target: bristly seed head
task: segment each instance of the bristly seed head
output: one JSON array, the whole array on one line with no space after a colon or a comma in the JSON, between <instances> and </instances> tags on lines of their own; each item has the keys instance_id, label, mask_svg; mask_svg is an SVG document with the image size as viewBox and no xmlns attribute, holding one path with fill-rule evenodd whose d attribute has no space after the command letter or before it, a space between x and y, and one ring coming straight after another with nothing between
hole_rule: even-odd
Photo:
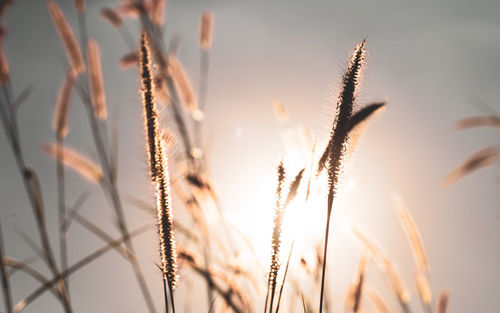
<instances>
[{"instance_id":1,"label":"bristly seed head","mask_svg":"<svg viewBox=\"0 0 500 313\"><path fill-rule=\"evenodd\" d=\"M151 71L151 63L147 37L144 32L141 37L140 58L141 88L142 93L148 155L150 166L151 181L155 187L157 203L157 207L158 229L160 244L161 267L164 279L166 279L173 290L177 284L175 242L171 200L170 191L170 182L166 152L166 148L158 129L158 115L154 95L154 83Z\"/></svg>"},{"instance_id":2,"label":"bristly seed head","mask_svg":"<svg viewBox=\"0 0 500 313\"><path fill-rule=\"evenodd\" d=\"M273 222L273 230L271 246L272 250L271 262L268 282L272 293L275 288L279 269L280 248L281 244L281 233L282 229L283 213L282 194L285 177L285 169L282 160L279 165L277 170L278 178L278 182L276 192L276 204L274 217Z\"/></svg>"},{"instance_id":3,"label":"bristly seed head","mask_svg":"<svg viewBox=\"0 0 500 313\"><path fill-rule=\"evenodd\" d=\"M339 178L342 170L342 162L347 149L349 121L352 115L356 94L360 72L365 59L365 39L361 44L357 46L352 56L347 70L342 79L342 88L337 103L337 107L329 145L328 168L329 191L328 200L328 212L331 212L333 200L337 190Z\"/></svg>"},{"instance_id":4,"label":"bristly seed head","mask_svg":"<svg viewBox=\"0 0 500 313\"><path fill-rule=\"evenodd\" d=\"M152 182L156 181L157 172L156 147L157 146L158 130L157 111L154 96L154 83L151 71L151 62L147 36L145 32L141 35L140 60L141 90L143 101L143 105L145 124L147 147L150 171Z\"/></svg>"}]
</instances>

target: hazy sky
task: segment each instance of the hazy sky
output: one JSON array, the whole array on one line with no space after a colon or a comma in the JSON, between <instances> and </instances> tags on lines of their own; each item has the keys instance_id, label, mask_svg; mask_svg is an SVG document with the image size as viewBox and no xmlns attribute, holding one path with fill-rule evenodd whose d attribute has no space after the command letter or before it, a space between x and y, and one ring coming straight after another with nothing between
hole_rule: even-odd
<instances>
[{"instance_id":1,"label":"hazy sky","mask_svg":"<svg viewBox=\"0 0 500 313\"><path fill-rule=\"evenodd\" d=\"M284 152L280 127L274 116L272 102L282 100L290 116L289 126L309 125L323 145L328 136L334 96L349 54L354 45L366 37L369 54L358 105L381 100L388 101L387 109L372 122L363 138L348 176L357 182L355 189L346 194L334 216L334 226L346 221L363 225L393 259L413 294L412 303L416 313L421 311L413 281L414 264L406 239L391 205L391 194L396 191L405 199L420 229L429 254L432 289L436 296L444 286L451 290L450 313L474 312L495 313L500 306L500 276L498 167L480 171L449 187L442 186L441 179L470 154L481 148L498 143L498 133L491 129L455 131L452 124L462 117L500 111L500 1L473 1L190 1L168 0L166 39L178 32L182 38L179 58L194 81L198 79L199 53L196 40L199 14L206 9L213 10L215 17L214 41L212 50L206 128L213 176L223 204L236 224L240 223L249 235L259 229L260 212L265 209L271 217L275 167ZM45 1L17 0L1 22L9 30L3 47L8 56L15 93L32 84L34 91L18 113L25 159L40 174L49 226L56 227L56 198L55 163L40 152L40 144L53 140L51 123L54 100L64 76L65 54L47 11ZM130 196L147 199L151 196L144 159L137 75L136 70L120 71L117 60L128 51L115 30L100 18L99 11L104 6L116 6L119 1L88 1L89 33L100 45L109 112L120 120L120 185L124 199ZM129 266L114 253L103 257L71 278L73 300L78 312L140 312L144 306ZM0 139L0 214L8 255L21 260L32 254L15 232L17 226L35 237L32 213L3 130ZM349 237L334 228L329 268L335 312L341 312L345 292L355 270L359 249ZM85 190L93 193L83 212L106 229L110 229L113 216L99 189L68 173L68 202L72 203ZM78 98L73 97L68 144L97 160L84 109ZM154 230L137 241L136 246L158 306L162 303L159 274L154 263L158 260ZM75 261L101 245L100 241L76 226L70 232L70 260ZM57 312L59 305L48 292L25 312ZM13 281L15 299L19 300L37 284L19 274ZM138 226L151 221L149 216L127 203L126 208L131 225ZM76 17L70 0L58 0L61 7L76 28ZM131 20L127 22L135 37L137 21ZM183 297L187 290L180 288L179 297Z\"/></svg>"}]
</instances>

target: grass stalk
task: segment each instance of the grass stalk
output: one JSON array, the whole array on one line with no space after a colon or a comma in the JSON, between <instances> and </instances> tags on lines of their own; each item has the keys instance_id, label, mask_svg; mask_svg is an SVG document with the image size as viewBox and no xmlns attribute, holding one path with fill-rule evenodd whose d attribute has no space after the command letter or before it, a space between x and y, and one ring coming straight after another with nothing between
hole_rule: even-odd
<instances>
[{"instance_id":1,"label":"grass stalk","mask_svg":"<svg viewBox=\"0 0 500 313\"><path fill-rule=\"evenodd\" d=\"M337 104L336 112L329 144L328 167L328 175L329 189L327 203L327 217L325 233L322 270L319 313L322 313L323 308L324 286L325 282L328 242L333 202L336 195L341 172L344 155L347 150L349 123L352 115L357 86L361 68L365 58L365 41L363 40L361 44L357 46L352 56L347 70L344 75L342 82L342 90L339 96Z\"/></svg>"},{"instance_id":2,"label":"grass stalk","mask_svg":"<svg viewBox=\"0 0 500 313\"><path fill-rule=\"evenodd\" d=\"M12 311L12 292L10 287L10 283L3 260L5 255L3 235L2 233L1 224L0 227L0 271L2 287L3 297L4 301L5 309L7 313L11 313Z\"/></svg>"},{"instance_id":3,"label":"grass stalk","mask_svg":"<svg viewBox=\"0 0 500 313\"><path fill-rule=\"evenodd\" d=\"M64 225L66 219L65 186L65 172L63 160L64 156L63 150L64 144L64 137L57 133L56 138L56 144L58 147L58 152L56 157L57 184L58 206L58 214L59 236L59 245L60 251L61 269L62 271L66 270L68 265L67 238L67 234L66 229ZM67 279L64 279L63 282L67 291L69 298L69 285Z\"/></svg>"}]
</instances>

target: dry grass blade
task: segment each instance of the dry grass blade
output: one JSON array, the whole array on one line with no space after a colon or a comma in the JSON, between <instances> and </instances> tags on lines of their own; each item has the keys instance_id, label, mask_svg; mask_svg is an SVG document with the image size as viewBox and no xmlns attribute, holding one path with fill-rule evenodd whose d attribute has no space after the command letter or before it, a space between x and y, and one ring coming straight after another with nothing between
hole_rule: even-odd
<instances>
[{"instance_id":1,"label":"dry grass blade","mask_svg":"<svg viewBox=\"0 0 500 313\"><path fill-rule=\"evenodd\" d=\"M466 159L465 161L443 179L443 183L446 185L450 185L454 183L459 180L466 175L471 173L477 170L494 164L500 157L500 152L499 148L494 146L490 146L479 150Z\"/></svg>"},{"instance_id":2,"label":"dry grass blade","mask_svg":"<svg viewBox=\"0 0 500 313\"><path fill-rule=\"evenodd\" d=\"M7 313L11 313L12 311L12 298L10 284L6 269L3 261L5 254L4 247L4 243L2 230L0 225L0 274L2 286L3 297L4 301L5 309Z\"/></svg>"},{"instance_id":3,"label":"dry grass blade","mask_svg":"<svg viewBox=\"0 0 500 313\"><path fill-rule=\"evenodd\" d=\"M92 182L96 183L100 183L103 177L102 172L98 165L91 161L74 150L70 148L66 147L60 147L53 143L45 144L42 146L42 150L52 157L57 158L58 154L63 154L63 161L64 165L72 169L86 179Z\"/></svg>"},{"instance_id":4,"label":"dry grass blade","mask_svg":"<svg viewBox=\"0 0 500 313\"><path fill-rule=\"evenodd\" d=\"M72 92L73 85L76 77L75 72L70 69L60 89L55 107L53 121L53 130L59 138L63 138L67 135L68 131L68 120L69 104Z\"/></svg>"},{"instance_id":5,"label":"dry grass blade","mask_svg":"<svg viewBox=\"0 0 500 313\"><path fill-rule=\"evenodd\" d=\"M100 14L102 18L108 22L113 26L118 29L119 29L124 26L123 25L123 21L116 11L110 8L106 7L105 7L101 9Z\"/></svg>"},{"instance_id":6,"label":"dry grass blade","mask_svg":"<svg viewBox=\"0 0 500 313\"><path fill-rule=\"evenodd\" d=\"M188 263L191 268L211 285L212 285L214 290L222 297L227 305L236 313L241 313L245 312L233 299L234 294L234 290L230 288L228 290L224 290L214 279L212 273L208 271L203 267L198 264L193 254L186 251L179 251L179 258Z\"/></svg>"},{"instance_id":7,"label":"dry grass blade","mask_svg":"<svg viewBox=\"0 0 500 313\"><path fill-rule=\"evenodd\" d=\"M490 115L488 116L475 116L462 119L455 123L455 127L460 130L474 127L478 127L485 126L494 127L500 129L500 116Z\"/></svg>"},{"instance_id":8,"label":"dry grass blade","mask_svg":"<svg viewBox=\"0 0 500 313\"><path fill-rule=\"evenodd\" d=\"M354 113L353 114L349 122L348 131L351 131L357 127L364 122L368 121L368 120L374 116L374 113L379 112L381 108L382 108L387 104L384 102L377 102L365 106Z\"/></svg>"},{"instance_id":9,"label":"dry grass blade","mask_svg":"<svg viewBox=\"0 0 500 313\"><path fill-rule=\"evenodd\" d=\"M13 106L14 110L18 110L20 107L22 103L24 103L31 94L33 91L34 87L32 86L26 86L15 99L13 103Z\"/></svg>"},{"instance_id":10,"label":"dry grass blade","mask_svg":"<svg viewBox=\"0 0 500 313\"><path fill-rule=\"evenodd\" d=\"M78 197L74 203L69 209L67 215L66 213L66 218L64 223L63 228L65 232L68 232L70 226L75 215L80 211L83 206L83 205L88 198L89 196L89 192L84 192Z\"/></svg>"},{"instance_id":11,"label":"dry grass blade","mask_svg":"<svg viewBox=\"0 0 500 313\"><path fill-rule=\"evenodd\" d=\"M90 39L88 42L88 51L87 55L89 68L89 78L90 90L94 111L95 116L104 121L107 117L107 112L105 92L104 85L100 55L98 45L94 39Z\"/></svg>"},{"instance_id":12,"label":"dry grass blade","mask_svg":"<svg viewBox=\"0 0 500 313\"><path fill-rule=\"evenodd\" d=\"M394 195L393 200L394 206L399 217L401 224L404 229L412 248L413 253L418 267L420 271L425 272L429 272L429 265L426 252L420 232L417 227L407 207L400 196Z\"/></svg>"},{"instance_id":13,"label":"dry grass blade","mask_svg":"<svg viewBox=\"0 0 500 313\"><path fill-rule=\"evenodd\" d=\"M379 313L391 313L388 306L384 300L373 290L370 289L368 292L368 295L371 300Z\"/></svg>"},{"instance_id":14,"label":"dry grass blade","mask_svg":"<svg viewBox=\"0 0 500 313\"><path fill-rule=\"evenodd\" d=\"M40 258L36 255L33 255L33 256L25 258L25 259L19 261L19 263L24 265L29 266L34 263L36 263L39 259ZM7 272L7 276L10 277L14 275L19 270L16 268L12 268ZM4 260L9 258L5 257Z\"/></svg>"},{"instance_id":15,"label":"dry grass blade","mask_svg":"<svg viewBox=\"0 0 500 313\"><path fill-rule=\"evenodd\" d=\"M81 215L76 211L72 218L82 226L108 244L112 243L114 239L100 228L94 223ZM132 254L129 249L124 246L116 246L115 249L118 253L122 255L126 260L130 259Z\"/></svg>"},{"instance_id":16,"label":"dry grass blade","mask_svg":"<svg viewBox=\"0 0 500 313\"><path fill-rule=\"evenodd\" d=\"M83 58L79 46L72 30L62 11L54 1L50 0L47 3L50 14L56 28L63 44L71 64L76 74L81 74L85 69Z\"/></svg>"},{"instance_id":17,"label":"dry grass blade","mask_svg":"<svg viewBox=\"0 0 500 313\"><path fill-rule=\"evenodd\" d=\"M26 297L18 302L14 308L13 312L18 313L22 311L31 303L35 300L46 291L50 289L55 285L59 283L61 279L63 279L74 273L109 251L129 240L134 237L139 235L149 230L149 225L146 225L131 232L127 235L116 240L97 250L91 254L85 257L71 266L66 270L57 275L56 277L48 281L44 284L31 293Z\"/></svg>"},{"instance_id":18,"label":"dry grass blade","mask_svg":"<svg viewBox=\"0 0 500 313\"><path fill-rule=\"evenodd\" d=\"M201 16L200 20L199 29L199 44L202 49L207 51L210 50L212 44L213 28L213 13L209 11L204 11Z\"/></svg>"},{"instance_id":19,"label":"dry grass blade","mask_svg":"<svg viewBox=\"0 0 500 313\"><path fill-rule=\"evenodd\" d=\"M447 313L448 311L448 305L450 293L448 290L444 290L440 293L437 304L437 308L436 313Z\"/></svg>"},{"instance_id":20,"label":"dry grass blade","mask_svg":"<svg viewBox=\"0 0 500 313\"><path fill-rule=\"evenodd\" d=\"M324 283L326 271L326 267L328 240L331 214L333 203L337 190L341 172L344 157L348 144L348 132L349 122L352 115L353 107L356 96L359 77L365 58L365 39L361 44L356 47L351 59L347 70L342 79L342 90L338 99L336 113L332 129L329 146L328 161L328 184L329 190L327 204L327 217L324 244L322 274L319 313L322 313L324 289Z\"/></svg>"},{"instance_id":21,"label":"dry grass blade","mask_svg":"<svg viewBox=\"0 0 500 313\"><path fill-rule=\"evenodd\" d=\"M199 110L196 95L194 91L191 83L187 75L179 61L175 55L171 54L168 57L168 70L173 82L178 95L181 102L185 107L188 112L192 115L195 120L199 120L203 119L203 113Z\"/></svg>"},{"instance_id":22,"label":"dry grass blade","mask_svg":"<svg viewBox=\"0 0 500 313\"><path fill-rule=\"evenodd\" d=\"M350 137L350 143L349 152L353 150L367 122L375 115L374 113L378 112L386 105L385 102L378 102L367 105L356 112L355 111L349 121L348 128L348 133ZM328 160L328 155L330 147L331 140L322 155L318 164L318 173L320 173L325 167ZM347 152L347 157L351 153Z\"/></svg>"},{"instance_id":23,"label":"dry grass blade","mask_svg":"<svg viewBox=\"0 0 500 313\"><path fill-rule=\"evenodd\" d=\"M40 282L42 284L46 284L49 280L37 270L29 265L24 261L20 261L10 258L4 257L2 263L6 266L10 267L12 271L15 270L23 272ZM64 305L64 296L56 286L53 286L50 290L55 297Z\"/></svg>"}]
</instances>

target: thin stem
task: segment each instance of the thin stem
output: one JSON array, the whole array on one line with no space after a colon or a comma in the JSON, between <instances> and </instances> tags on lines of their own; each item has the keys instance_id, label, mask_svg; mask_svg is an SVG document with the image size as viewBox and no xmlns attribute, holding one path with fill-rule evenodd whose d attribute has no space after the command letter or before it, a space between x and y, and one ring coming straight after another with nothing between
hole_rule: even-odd
<instances>
[{"instance_id":1,"label":"thin stem","mask_svg":"<svg viewBox=\"0 0 500 313\"><path fill-rule=\"evenodd\" d=\"M205 108L207 99L208 87L209 60L209 55L211 54L207 50L201 49L200 63L199 94L199 108L203 113ZM202 121L195 120L194 123L195 145L200 149L202 145L202 133L201 131Z\"/></svg>"},{"instance_id":2,"label":"thin stem","mask_svg":"<svg viewBox=\"0 0 500 313\"><path fill-rule=\"evenodd\" d=\"M2 106L1 115L4 128L9 139L16 163L21 174L22 180L35 217L40 239L44 253L44 260L54 276L58 276L59 272L49 239L45 222L44 211L41 192L37 176L34 170L26 166L22 152L18 130L16 114L13 110L12 89L9 81L6 85L2 85L6 102ZM71 305L67 297L64 297L64 309L66 313L72 312ZM66 290L63 285L62 294L66 296Z\"/></svg>"},{"instance_id":3,"label":"thin stem","mask_svg":"<svg viewBox=\"0 0 500 313\"><path fill-rule=\"evenodd\" d=\"M172 284L169 281L168 284L170 295L171 304L172 308L172 312L175 313L175 309L174 300Z\"/></svg>"},{"instance_id":4,"label":"thin stem","mask_svg":"<svg viewBox=\"0 0 500 313\"><path fill-rule=\"evenodd\" d=\"M165 312L168 313L169 311L168 301L167 290L167 282L166 275L163 275L163 286L164 296L165 308Z\"/></svg>"},{"instance_id":5,"label":"thin stem","mask_svg":"<svg viewBox=\"0 0 500 313\"><path fill-rule=\"evenodd\" d=\"M320 300L319 313L322 313L325 284L326 264L327 256L328 242L329 234L330 222L331 214L331 210L328 210L327 217L326 228L325 232L323 257L322 272L321 285L320 296Z\"/></svg>"},{"instance_id":6,"label":"thin stem","mask_svg":"<svg viewBox=\"0 0 500 313\"><path fill-rule=\"evenodd\" d=\"M80 88L78 88L79 94L86 107L93 139L99 156L101 166L103 170L103 180L102 187L106 194L110 200L117 217L118 227L122 235L125 239L125 246L131 251L130 261L137 280L147 306L151 313L156 313L153 301L145 280L144 275L137 259L133 245L130 239L127 235L129 233L121 201L116 184L112 178L112 171L110 161L107 155L106 146L100 131L99 124L95 116L84 77L85 75L80 76ZM85 57L87 39L87 35L85 13L83 12L78 15L80 35L81 47Z\"/></svg>"},{"instance_id":7,"label":"thin stem","mask_svg":"<svg viewBox=\"0 0 500 313\"><path fill-rule=\"evenodd\" d=\"M279 311L281 300L282 294L283 292L289 266L291 257L293 250L294 242L292 242L292 246L291 246L287 262L286 266L282 283L280 287L279 295L278 298L277 305L275 313L278 313Z\"/></svg>"},{"instance_id":8,"label":"thin stem","mask_svg":"<svg viewBox=\"0 0 500 313\"><path fill-rule=\"evenodd\" d=\"M3 261L5 253L4 252L4 244L1 226L0 227L0 271L2 283L2 286L3 296L5 307L7 313L11 313L12 311L12 298L10 284L9 280Z\"/></svg>"},{"instance_id":9,"label":"thin stem","mask_svg":"<svg viewBox=\"0 0 500 313\"><path fill-rule=\"evenodd\" d=\"M58 214L59 236L60 255L61 261L61 270L63 271L67 269L68 262L67 245L66 234L67 236L66 228L64 224L66 219L65 189L65 174L63 160L64 156L62 152L64 147L64 137L60 135L56 135L56 145L57 143L59 154L58 152L56 156L57 170L57 182L58 204ZM67 291L69 298L69 285L67 279L64 279L64 284Z\"/></svg>"},{"instance_id":10,"label":"thin stem","mask_svg":"<svg viewBox=\"0 0 500 313\"><path fill-rule=\"evenodd\" d=\"M48 281L30 294L27 297L20 301L18 303L14 309L13 313L18 313L25 309L25 307L41 295L46 291L50 289L57 284L62 279L74 273L106 253L114 249L118 246L122 244L127 240L140 234L143 233L149 229L149 224L133 231L126 235L112 242L90 254L85 257L71 266L66 270L62 272L52 279Z\"/></svg>"},{"instance_id":11,"label":"thin stem","mask_svg":"<svg viewBox=\"0 0 500 313\"><path fill-rule=\"evenodd\" d=\"M206 271L209 272L210 268L209 264L211 263L210 242L208 241L208 237L206 237L204 251L204 260ZM213 305L214 300L213 295L213 285L211 281L207 281L207 298L209 309L211 305Z\"/></svg>"}]
</instances>

